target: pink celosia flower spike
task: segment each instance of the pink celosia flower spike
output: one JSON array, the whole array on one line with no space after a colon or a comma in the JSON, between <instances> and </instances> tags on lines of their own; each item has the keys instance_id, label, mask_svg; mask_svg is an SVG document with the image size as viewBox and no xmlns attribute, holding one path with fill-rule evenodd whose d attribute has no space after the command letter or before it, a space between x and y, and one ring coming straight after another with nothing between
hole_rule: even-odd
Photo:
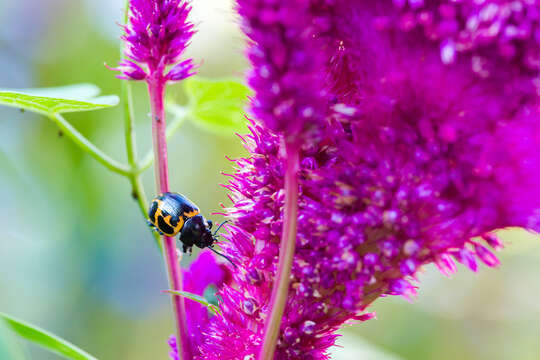
<instances>
[{"instance_id":1,"label":"pink celosia flower spike","mask_svg":"<svg viewBox=\"0 0 540 360\"><path fill-rule=\"evenodd\" d=\"M256 94L251 104L251 113L261 124L283 136L284 144L284 200L283 227L277 268L263 340L259 354L259 360L272 359L275 349L289 288L290 276L295 248L298 207L298 187L299 151L305 139L315 136L324 118L324 108L322 100L324 96L324 58L318 39L314 37L316 28L310 10L311 2L307 0L238 0L238 11L242 18L242 28L251 42L247 53L253 67L247 81Z\"/></svg>"},{"instance_id":2,"label":"pink celosia flower spike","mask_svg":"<svg viewBox=\"0 0 540 360\"><path fill-rule=\"evenodd\" d=\"M147 82L151 106L153 142L155 165L155 177L157 192L162 193L169 191L169 182L167 156L166 127L164 100L167 83L182 80L194 74L194 66L191 59L182 60L182 55L193 34L193 24L187 20L191 8L187 0L130 0L128 22L124 27L124 53L127 58L119 63L118 68L112 69L122 72L118 77L128 80L143 80ZM178 341L178 352L184 360L188 360L192 358L187 325L184 299L176 295L172 299L176 322ZM166 261L170 290L182 291L182 274L180 268L175 239L164 235L163 240L164 257Z\"/></svg>"},{"instance_id":3,"label":"pink celosia flower spike","mask_svg":"<svg viewBox=\"0 0 540 360\"><path fill-rule=\"evenodd\" d=\"M129 8L129 22L124 27L125 33L122 38L125 44L125 56L130 60L123 60L115 70L121 71L120 78L134 80L143 80L151 78L169 81L180 81L194 74L194 65L191 59L181 60L184 51L194 33L193 26L187 19L191 8L188 2L184 0L131 0Z\"/></svg>"}]
</instances>

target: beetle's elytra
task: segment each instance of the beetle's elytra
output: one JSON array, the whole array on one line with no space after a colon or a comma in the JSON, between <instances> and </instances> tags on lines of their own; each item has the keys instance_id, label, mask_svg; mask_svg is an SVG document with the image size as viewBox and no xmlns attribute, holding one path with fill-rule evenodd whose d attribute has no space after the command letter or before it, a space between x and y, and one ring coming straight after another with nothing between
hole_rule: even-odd
<instances>
[{"instance_id":1,"label":"beetle's elytra","mask_svg":"<svg viewBox=\"0 0 540 360\"><path fill-rule=\"evenodd\" d=\"M168 193L161 194L152 200L148 214L150 222L161 232L166 235L171 237L177 235L183 228L185 221L199 214L199 210L197 206L183 195L177 193L167 192Z\"/></svg>"}]
</instances>

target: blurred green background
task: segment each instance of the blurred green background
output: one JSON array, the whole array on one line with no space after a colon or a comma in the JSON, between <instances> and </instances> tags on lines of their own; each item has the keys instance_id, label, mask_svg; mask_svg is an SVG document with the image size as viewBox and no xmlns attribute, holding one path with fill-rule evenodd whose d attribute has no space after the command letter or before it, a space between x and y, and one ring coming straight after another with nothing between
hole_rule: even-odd
<instances>
[{"instance_id":1,"label":"blurred green background","mask_svg":"<svg viewBox=\"0 0 540 360\"><path fill-rule=\"evenodd\" d=\"M168 297L159 292L167 287L163 266L150 234L131 196L127 180L105 169L62 136L52 122L40 116L0 107L0 311L41 326L76 344L101 359L167 359L166 340L173 329ZM382 298L373 306L379 319L345 327L340 343L345 347L334 350L335 359L490 359L539 359L540 344L537 340L540 328L540 240L522 231L508 231L503 236L511 244L501 255L503 266L496 270L482 268L478 275L461 268L452 279L445 278L431 267L423 275L418 299L413 305L400 298ZM101 87L104 94L119 94L121 84L103 64L117 64L123 0L0 0L0 88L42 87L91 82ZM212 133L187 122L170 142L169 151L172 188L187 195L209 214L220 209L219 202L227 203L225 191L218 185L226 180L219 172L231 172L231 165L224 157L244 154L237 137ZM242 76L246 64L242 54L243 43L230 0L198 0L193 2L193 20L199 29L187 54L202 62L200 74L207 77ZM101 148L119 160L125 161L122 116L119 108L66 116L70 122ZM16 338L8 331L0 328L0 359L53 359L57 357ZM144 154L151 143L147 100L144 85L135 84L135 97L139 154ZM147 194L153 196L152 170L143 177ZM180 87L171 91L182 102Z\"/></svg>"}]
</instances>

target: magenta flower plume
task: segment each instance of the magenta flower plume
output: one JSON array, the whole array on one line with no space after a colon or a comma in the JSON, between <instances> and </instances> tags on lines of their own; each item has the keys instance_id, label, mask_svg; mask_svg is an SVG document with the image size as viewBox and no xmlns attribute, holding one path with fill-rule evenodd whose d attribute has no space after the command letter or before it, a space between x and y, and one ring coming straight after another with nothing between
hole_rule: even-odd
<instances>
[{"instance_id":1,"label":"magenta flower plume","mask_svg":"<svg viewBox=\"0 0 540 360\"><path fill-rule=\"evenodd\" d=\"M479 76L486 77L495 72L498 66L513 64L520 64L528 70L540 70L540 2L535 0L455 1L396 0L392 3L398 11L381 13L376 22L379 28L394 28L407 32L419 31L429 40L439 44L441 60L447 64L454 63L460 54L469 55L471 69Z\"/></svg>"},{"instance_id":2,"label":"magenta flower plume","mask_svg":"<svg viewBox=\"0 0 540 360\"><path fill-rule=\"evenodd\" d=\"M311 12L311 0L276 1L272 0L246 1L241 0L237 2L239 14L243 17L242 28L252 43L247 53L254 69L248 77L248 82L255 92L254 99L251 104L252 115L268 128L283 136L285 156L283 160L284 174L284 222L281 232L278 266L273 283L273 289L265 327L263 345L259 351L259 360L268 360L272 358L279 333L279 329L285 306L295 248L298 206L298 189L299 145L317 141L317 132L324 120L326 110L324 106L325 58L320 49L322 44L316 35L317 29L314 13Z\"/></svg>"},{"instance_id":3,"label":"magenta flower plume","mask_svg":"<svg viewBox=\"0 0 540 360\"><path fill-rule=\"evenodd\" d=\"M482 20L490 19L481 9L511 3L503 1L394 1L313 0L308 3L278 1L238 2L241 15L246 19L245 28L253 43L249 54L254 68L249 81L257 93L252 102L252 132L243 139L250 156L235 160L236 170L227 186L233 204L227 211L234 224L228 227L227 241L221 244L223 251L238 264L231 283L223 284L219 292L222 315L209 318L195 347L196 359L255 359L261 346L269 310L284 219L285 193L286 136L306 127L307 122L272 111L287 95L272 96L269 75L281 53L275 28L266 24L277 24L285 40L297 33L297 24L308 24L309 36L298 38L300 49L319 56L298 79L313 79L287 94L307 94L303 108L311 105L320 118L299 149L298 233L290 286L274 359L328 359L327 349L335 343L337 329L348 320L364 321L374 316L366 310L380 296L401 295L408 299L415 297L417 271L427 264L436 264L444 275L456 272L456 261L477 272L479 261L493 268L500 264L493 252L503 246L493 231L507 227L521 227L540 233L540 121L540 103L535 85L536 72L520 54L535 50L535 37L512 40L517 57L509 58L500 53L500 35L466 49L457 46L452 62L444 43L451 40L457 45L466 29L463 19L480 10ZM420 20L422 11L433 11L433 27L442 29L453 8L457 29L453 36L441 36L437 42L422 26L394 27L406 12ZM518 27L536 26L531 7L521 15L504 19ZM497 63L485 74L473 65L479 55ZM288 8L299 12L292 16ZM299 74L296 68L286 72Z\"/></svg>"},{"instance_id":4,"label":"magenta flower plume","mask_svg":"<svg viewBox=\"0 0 540 360\"><path fill-rule=\"evenodd\" d=\"M144 80L148 78L154 78L166 81L179 81L193 75L195 67L191 59L181 61L182 55L194 32L192 23L187 20L191 8L187 0L131 0L129 8L129 23L124 26L125 34L122 38L125 43L124 53L128 59L121 61L118 67L113 69L121 72L120 78L134 80Z\"/></svg>"}]
</instances>

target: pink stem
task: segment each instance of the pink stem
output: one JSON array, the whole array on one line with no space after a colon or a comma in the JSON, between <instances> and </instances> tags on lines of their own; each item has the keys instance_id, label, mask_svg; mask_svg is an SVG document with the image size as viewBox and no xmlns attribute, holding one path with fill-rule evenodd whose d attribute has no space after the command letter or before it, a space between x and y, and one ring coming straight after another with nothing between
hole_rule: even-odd
<instances>
[{"instance_id":1,"label":"pink stem","mask_svg":"<svg viewBox=\"0 0 540 360\"><path fill-rule=\"evenodd\" d=\"M148 89L150 97L152 116L153 145L155 161L155 179L160 193L169 192L169 186L167 153L166 132L166 123L164 106L165 82L161 77L157 79L150 79L148 82ZM176 320L178 353L180 359L187 360L192 359L186 321L186 313L184 299L177 295L172 295L172 302ZM163 247L170 289L177 291L182 291L182 275L180 267L176 243L174 238L164 236L163 239L164 246Z\"/></svg>"},{"instance_id":2,"label":"pink stem","mask_svg":"<svg viewBox=\"0 0 540 360\"><path fill-rule=\"evenodd\" d=\"M258 358L260 360L273 360L282 319L287 301L290 281L290 277L294 254L296 241L298 208L298 178L297 174L299 166L299 149L297 144L293 143L286 143L287 165L285 177L285 204L282 237L281 237L278 267L271 298L270 307L270 315L265 326L263 343Z\"/></svg>"},{"instance_id":3,"label":"pink stem","mask_svg":"<svg viewBox=\"0 0 540 360\"><path fill-rule=\"evenodd\" d=\"M155 159L155 174L156 184L159 184L159 188L160 192L165 192L169 191L168 167L166 133L166 123L164 106L165 86L164 80L149 80L148 84L148 88L150 96L152 115L153 146Z\"/></svg>"}]
</instances>

